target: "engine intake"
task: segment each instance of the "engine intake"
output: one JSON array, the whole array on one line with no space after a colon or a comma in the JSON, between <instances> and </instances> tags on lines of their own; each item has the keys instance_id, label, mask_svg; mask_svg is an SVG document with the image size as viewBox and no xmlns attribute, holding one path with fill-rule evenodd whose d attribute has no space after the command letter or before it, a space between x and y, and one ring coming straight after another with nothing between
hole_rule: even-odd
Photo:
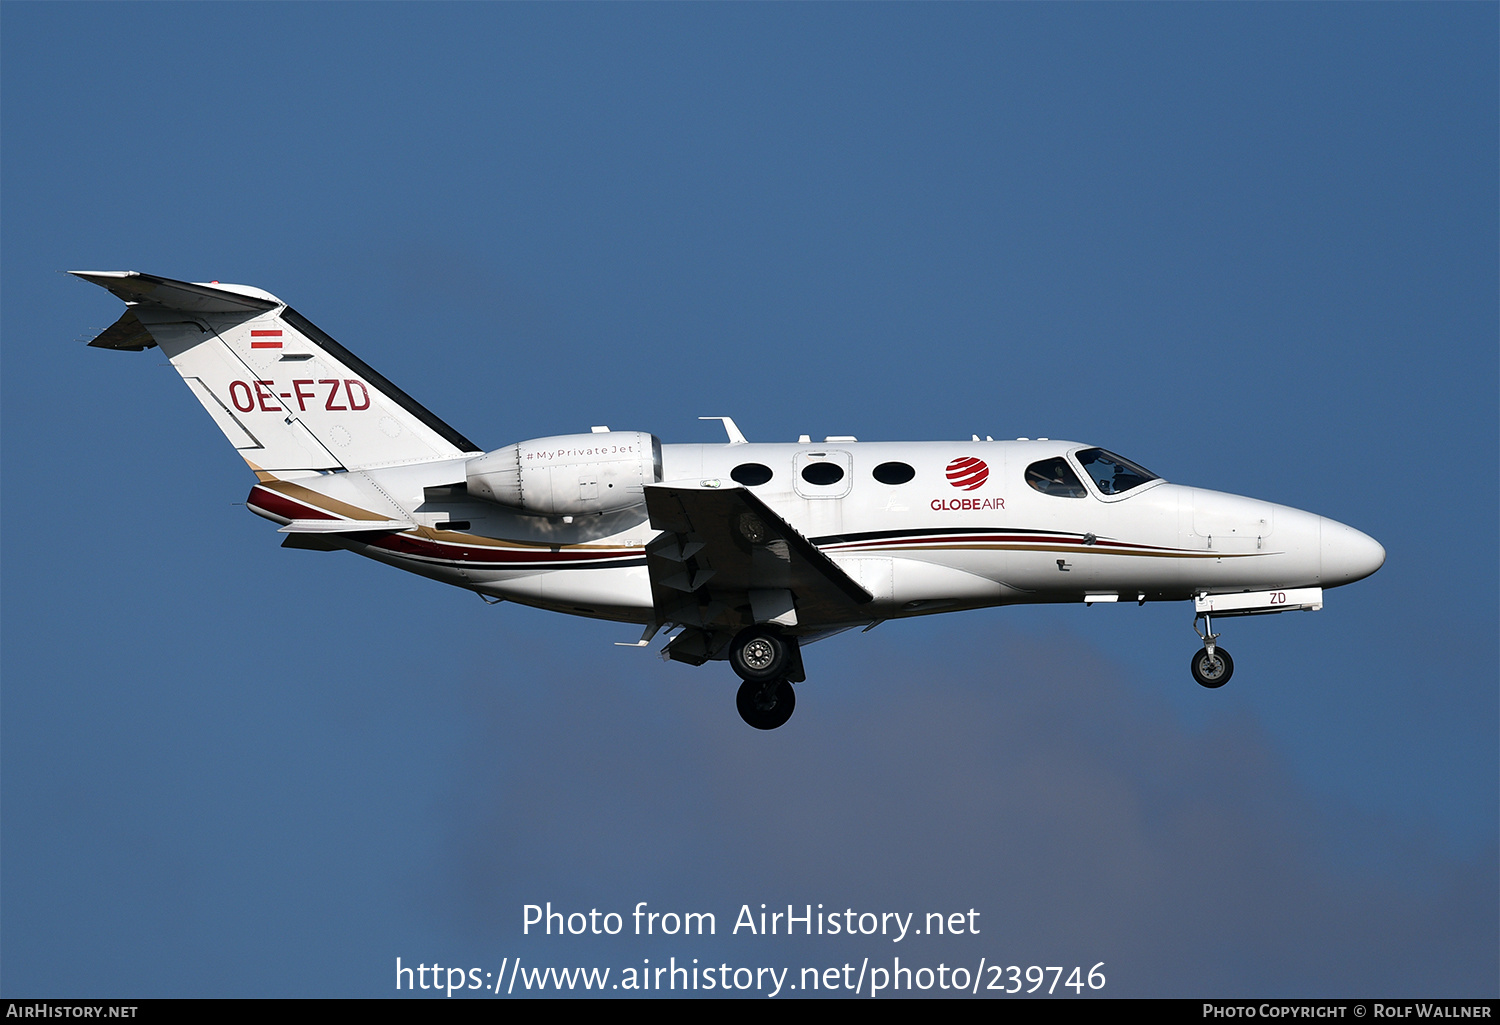
<instances>
[{"instance_id":1,"label":"engine intake","mask_svg":"<svg viewBox=\"0 0 1500 1025\"><path fill-rule=\"evenodd\" d=\"M602 432L544 438L522 442L470 459L465 466L469 494L524 512L539 515L582 515L626 509L644 503L644 485L662 479L661 441L646 432Z\"/></svg>"}]
</instances>

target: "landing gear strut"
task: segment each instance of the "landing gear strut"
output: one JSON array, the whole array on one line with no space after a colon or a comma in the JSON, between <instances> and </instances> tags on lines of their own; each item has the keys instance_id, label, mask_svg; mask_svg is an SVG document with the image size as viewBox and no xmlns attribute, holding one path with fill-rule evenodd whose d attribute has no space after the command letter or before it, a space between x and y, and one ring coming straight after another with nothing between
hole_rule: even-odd
<instances>
[{"instance_id":1,"label":"landing gear strut","mask_svg":"<svg viewBox=\"0 0 1500 1025\"><path fill-rule=\"evenodd\" d=\"M1193 656L1190 667L1192 675L1196 682L1205 688L1214 689L1222 686L1230 680L1234 667L1232 659L1227 651L1215 643L1219 635L1212 632L1211 617L1208 613L1201 613L1194 619L1194 630L1206 644ZM1204 622L1203 630L1198 629L1199 618Z\"/></svg>"}]
</instances>

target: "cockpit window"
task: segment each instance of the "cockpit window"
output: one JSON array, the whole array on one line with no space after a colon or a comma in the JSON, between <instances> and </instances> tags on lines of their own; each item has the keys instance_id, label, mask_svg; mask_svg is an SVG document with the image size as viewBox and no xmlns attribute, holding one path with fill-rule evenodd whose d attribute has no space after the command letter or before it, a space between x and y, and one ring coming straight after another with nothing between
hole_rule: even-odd
<instances>
[{"instance_id":1,"label":"cockpit window","mask_svg":"<svg viewBox=\"0 0 1500 1025\"><path fill-rule=\"evenodd\" d=\"M1095 482L1100 492L1107 496L1119 495L1158 478L1155 474L1124 458L1100 448L1089 448L1076 453L1076 458Z\"/></svg>"},{"instance_id":2,"label":"cockpit window","mask_svg":"<svg viewBox=\"0 0 1500 1025\"><path fill-rule=\"evenodd\" d=\"M1059 457L1031 464L1025 471L1025 479L1028 485L1043 494L1074 498L1086 497L1086 490L1076 475L1063 458Z\"/></svg>"}]
</instances>

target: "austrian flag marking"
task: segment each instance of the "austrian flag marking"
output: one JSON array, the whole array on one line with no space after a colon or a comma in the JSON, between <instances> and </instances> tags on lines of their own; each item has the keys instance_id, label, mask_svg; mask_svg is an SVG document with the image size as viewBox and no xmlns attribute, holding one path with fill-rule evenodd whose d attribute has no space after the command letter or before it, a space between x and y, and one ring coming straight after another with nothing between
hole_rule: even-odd
<instances>
[{"instance_id":1,"label":"austrian flag marking","mask_svg":"<svg viewBox=\"0 0 1500 1025\"><path fill-rule=\"evenodd\" d=\"M987 465L984 461L974 457L961 457L950 462L946 468L947 479L952 486L965 490L972 491L982 486L987 480L989 473Z\"/></svg>"},{"instance_id":2,"label":"austrian flag marking","mask_svg":"<svg viewBox=\"0 0 1500 1025\"><path fill-rule=\"evenodd\" d=\"M269 348L278 349L282 348L281 337L283 333L281 329L251 329L251 349Z\"/></svg>"}]
</instances>

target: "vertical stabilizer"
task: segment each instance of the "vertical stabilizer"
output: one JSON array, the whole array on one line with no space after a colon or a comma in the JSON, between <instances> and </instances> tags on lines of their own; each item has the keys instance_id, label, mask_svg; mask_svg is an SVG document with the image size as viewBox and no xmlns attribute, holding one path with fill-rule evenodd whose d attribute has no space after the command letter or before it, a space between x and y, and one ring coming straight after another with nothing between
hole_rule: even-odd
<instances>
[{"instance_id":1,"label":"vertical stabilizer","mask_svg":"<svg viewBox=\"0 0 1500 1025\"><path fill-rule=\"evenodd\" d=\"M77 276L103 286L130 304L124 316L89 344L102 347L139 350L155 342L234 447L253 468L279 475L342 469L355 470L458 457L481 450L276 297L248 286L190 283L131 272L74 272Z\"/></svg>"}]
</instances>

